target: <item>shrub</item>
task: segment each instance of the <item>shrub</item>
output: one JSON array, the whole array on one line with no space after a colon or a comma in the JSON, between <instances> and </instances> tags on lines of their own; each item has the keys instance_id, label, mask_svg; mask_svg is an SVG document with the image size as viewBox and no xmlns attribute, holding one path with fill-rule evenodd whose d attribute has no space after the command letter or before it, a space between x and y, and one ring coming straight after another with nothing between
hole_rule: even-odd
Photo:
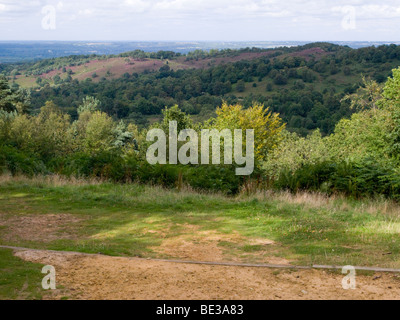
<instances>
[{"instance_id":1,"label":"shrub","mask_svg":"<svg viewBox=\"0 0 400 320\"><path fill-rule=\"evenodd\" d=\"M306 165L295 171L283 170L278 178L275 182L275 188L289 190L293 192L302 191L318 191L328 193L340 193L357 198L364 197L382 195L386 197L398 200L400 199L400 177L398 168L389 162L383 163L371 158L367 158L362 160L353 162L349 161L343 161L338 163L332 162L325 162Z\"/></svg>"},{"instance_id":2,"label":"shrub","mask_svg":"<svg viewBox=\"0 0 400 320\"><path fill-rule=\"evenodd\" d=\"M13 147L7 146L0 146L0 171L3 173L7 171L14 175L22 174L30 176L47 173L47 169L42 161L34 156L20 151Z\"/></svg>"},{"instance_id":3,"label":"shrub","mask_svg":"<svg viewBox=\"0 0 400 320\"><path fill-rule=\"evenodd\" d=\"M108 152L104 151L96 154L76 153L64 158L57 158L52 160L49 165L54 172L68 176L87 177L96 177L117 182L123 181L124 177L124 171L123 160L120 154L112 152Z\"/></svg>"},{"instance_id":4,"label":"shrub","mask_svg":"<svg viewBox=\"0 0 400 320\"><path fill-rule=\"evenodd\" d=\"M183 168L183 181L185 182L193 188L198 189L202 189L212 191L222 192L228 194L236 194L239 190L244 177L236 176L234 166L196 166L192 167Z\"/></svg>"}]
</instances>

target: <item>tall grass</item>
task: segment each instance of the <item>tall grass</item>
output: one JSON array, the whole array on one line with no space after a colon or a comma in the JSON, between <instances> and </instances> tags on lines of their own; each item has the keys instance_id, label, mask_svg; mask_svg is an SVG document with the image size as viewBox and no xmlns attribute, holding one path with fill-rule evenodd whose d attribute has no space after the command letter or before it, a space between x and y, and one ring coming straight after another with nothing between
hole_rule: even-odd
<instances>
[{"instance_id":1,"label":"tall grass","mask_svg":"<svg viewBox=\"0 0 400 320\"><path fill-rule=\"evenodd\" d=\"M134 193L140 189L140 197L150 203L164 197L167 192L174 201L178 201L193 197L205 196L217 200L232 202L248 201L255 200L262 202L269 201L276 201L282 203L294 205L300 205L310 209L318 209L322 208L326 209L344 211L353 210L360 213L366 213L374 215L382 215L400 218L400 205L397 201L380 196L372 197L365 197L361 199L349 198L345 194L335 193L329 194L317 191L302 191L292 192L288 190L277 190L267 189L249 190L244 187L238 195L230 196L222 192L196 189L187 184L183 184L178 188L173 189L154 184L141 184L138 182L133 182L129 184L133 188L128 188L115 184L116 191L123 197L125 196L129 198ZM97 178L84 178L68 177L60 175L39 175L32 177L21 175L4 174L0 176L0 186L16 184L14 183L35 187L99 186L103 184L109 184L108 181Z\"/></svg>"},{"instance_id":2,"label":"tall grass","mask_svg":"<svg viewBox=\"0 0 400 320\"><path fill-rule=\"evenodd\" d=\"M18 175L4 174L0 176L0 185L3 185L17 183L23 183L38 187L39 186L50 186L54 187L67 186L76 186L95 185L99 185L106 182L98 178L78 178L73 176L69 177L56 174L46 175L37 175L30 177L23 175Z\"/></svg>"}]
</instances>

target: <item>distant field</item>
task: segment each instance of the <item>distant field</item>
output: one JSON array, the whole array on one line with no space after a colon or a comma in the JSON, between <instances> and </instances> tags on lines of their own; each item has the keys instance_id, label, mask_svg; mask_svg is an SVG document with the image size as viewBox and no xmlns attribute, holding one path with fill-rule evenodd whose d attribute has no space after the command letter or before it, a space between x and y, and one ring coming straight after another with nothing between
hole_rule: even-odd
<instances>
[{"instance_id":1,"label":"distant field","mask_svg":"<svg viewBox=\"0 0 400 320\"><path fill-rule=\"evenodd\" d=\"M66 68L72 71L71 77L80 81L86 80L87 78L91 78L94 82L98 82L101 78L113 79L120 78L126 73L142 73L146 70L153 71L160 69L166 63L159 60L150 59L136 60L138 59L116 58L112 58L105 60L94 60L80 66L73 66ZM31 87L36 86L36 76L32 76L18 75L16 82L23 87ZM38 77L48 80L53 81L54 77L58 75L63 80L67 78L68 73L61 70L54 70ZM177 69L186 68L177 63L173 66Z\"/></svg>"},{"instance_id":2,"label":"distant field","mask_svg":"<svg viewBox=\"0 0 400 320\"><path fill-rule=\"evenodd\" d=\"M163 66L168 64L173 70L209 68L220 64L237 62L243 60L251 60L271 55L271 52L263 52L259 53L242 53L232 57L227 57L211 59L187 60L185 56L171 60L145 59L121 58L123 57L104 59L106 60L92 60L88 63L83 64L79 66L70 66L65 69L72 71L71 77L80 81L90 78L95 82L99 82L102 78L111 79L121 78L126 73L142 73L146 71L157 71ZM38 77L47 80L54 85L54 77L58 75L63 80L67 79L68 73L58 69L36 76L26 76L23 71L22 74L16 76L16 83L25 88L29 88L37 86L36 81Z\"/></svg>"}]
</instances>

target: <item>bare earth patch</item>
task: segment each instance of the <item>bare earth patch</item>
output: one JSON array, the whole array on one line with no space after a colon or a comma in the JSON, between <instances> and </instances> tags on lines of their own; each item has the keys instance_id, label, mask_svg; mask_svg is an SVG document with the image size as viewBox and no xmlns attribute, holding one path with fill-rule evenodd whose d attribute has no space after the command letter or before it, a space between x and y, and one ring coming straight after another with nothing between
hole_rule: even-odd
<instances>
[{"instance_id":1,"label":"bare earth patch","mask_svg":"<svg viewBox=\"0 0 400 320\"><path fill-rule=\"evenodd\" d=\"M225 260L222 249L218 244L222 241L231 241L239 236L233 235L228 235L220 234L214 231L199 231L199 226L186 224L182 226L187 232L185 234L171 238L165 239L159 247L154 247L153 250L162 255L174 258L191 260L216 262Z\"/></svg>"},{"instance_id":2,"label":"bare earth patch","mask_svg":"<svg viewBox=\"0 0 400 320\"><path fill-rule=\"evenodd\" d=\"M209 262L219 262L230 261L247 263L248 262L266 263L271 264L290 265L290 261L283 258L278 258L274 256L278 244L271 240L254 238L249 239L233 231L229 234L222 233L215 230L200 230L199 226L187 224L177 226L182 227L185 231L182 235L167 238L165 236L160 246L151 248L153 251L159 254L163 257L174 259ZM243 253L242 247L246 245L260 247L253 252ZM230 244L230 246L223 246L221 243Z\"/></svg>"},{"instance_id":3,"label":"bare earth patch","mask_svg":"<svg viewBox=\"0 0 400 320\"><path fill-rule=\"evenodd\" d=\"M61 239L77 239L76 230L76 224L82 221L81 220L69 214L55 214L37 215L15 216L8 218L4 215L0 214L0 226L3 226L7 227L6 233L2 237L5 241L19 240L32 241L49 242Z\"/></svg>"},{"instance_id":4,"label":"bare earth patch","mask_svg":"<svg viewBox=\"0 0 400 320\"><path fill-rule=\"evenodd\" d=\"M165 240L159 247L152 249L156 252L174 258L184 259L188 260L207 261L223 261L223 256L222 251L215 242L205 243L197 243L192 241L188 241L183 239L174 239Z\"/></svg>"},{"instance_id":5,"label":"bare earth patch","mask_svg":"<svg viewBox=\"0 0 400 320\"><path fill-rule=\"evenodd\" d=\"M66 295L67 290L69 298L78 299L91 299L162 300L221 299L225 300L240 299L278 300L283 299L295 300L302 299L355 299L359 300L368 299L400 299L400 281L395 275L387 274L382 274L380 278L373 276L357 276L357 290L344 290L341 284L343 275L314 270L287 271L259 268L181 264L138 259L120 258L101 256L90 256L71 253L56 253L44 251L21 251L14 253L19 257L25 260L55 266L57 274L57 285L66 287L61 291L52 292L47 298L52 299L58 299Z\"/></svg>"},{"instance_id":6,"label":"bare earth patch","mask_svg":"<svg viewBox=\"0 0 400 320\"><path fill-rule=\"evenodd\" d=\"M260 263L265 263L285 265L290 265L290 261L272 256L276 242L266 239L248 239L235 232L228 234L220 233L214 230L200 231L200 227L195 225L186 224L181 226L186 230L185 234L165 239L160 246L151 248L153 251L165 257L177 259L208 262L217 262L230 261L241 262L256 261ZM239 258L234 249L228 250L220 245L222 242L229 243L240 247L246 244L253 246L258 246L265 250L242 254Z\"/></svg>"}]
</instances>

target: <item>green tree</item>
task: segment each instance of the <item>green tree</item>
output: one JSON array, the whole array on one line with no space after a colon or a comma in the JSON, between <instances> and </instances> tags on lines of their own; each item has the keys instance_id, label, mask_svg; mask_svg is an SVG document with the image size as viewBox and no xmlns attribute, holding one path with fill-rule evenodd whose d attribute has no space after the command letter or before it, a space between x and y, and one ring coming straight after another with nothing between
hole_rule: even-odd
<instances>
[{"instance_id":1,"label":"green tree","mask_svg":"<svg viewBox=\"0 0 400 320\"><path fill-rule=\"evenodd\" d=\"M30 101L30 93L27 91L22 89L14 90L11 89L8 82L6 78L0 75L0 110L3 110L7 112L11 112L16 111L19 113L25 113L29 111Z\"/></svg>"},{"instance_id":2,"label":"green tree","mask_svg":"<svg viewBox=\"0 0 400 320\"><path fill-rule=\"evenodd\" d=\"M193 122L190 116L185 113L176 105L168 109L167 106L162 112L164 117L162 123L162 128L166 133L169 132L169 122L172 121L176 121L178 125L178 132L183 131L181 130L189 129L193 128Z\"/></svg>"},{"instance_id":3,"label":"green tree","mask_svg":"<svg viewBox=\"0 0 400 320\"><path fill-rule=\"evenodd\" d=\"M284 75L280 73L278 73L275 78L274 81L275 84L278 85L286 85L288 81L287 77Z\"/></svg>"},{"instance_id":4,"label":"green tree","mask_svg":"<svg viewBox=\"0 0 400 320\"><path fill-rule=\"evenodd\" d=\"M383 93L383 97L382 102L383 108L389 112L391 129L387 136L389 143L389 150L390 154L398 160L400 160L400 68L393 70L393 77L388 79L384 88Z\"/></svg>"},{"instance_id":5,"label":"green tree","mask_svg":"<svg viewBox=\"0 0 400 320\"><path fill-rule=\"evenodd\" d=\"M92 113L99 110L97 109L100 107L101 103L98 99L95 98L90 96L86 96L83 100L81 105L78 108L78 114L81 114L85 112L92 112Z\"/></svg>"},{"instance_id":6,"label":"green tree","mask_svg":"<svg viewBox=\"0 0 400 320\"><path fill-rule=\"evenodd\" d=\"M27 135L31 135L31 142L32 140L31 150L41 155L44 159L48 160L55 156L59 156L64 155L67 149L68 149L69 141L67 133L70 127L70 116L62 113L61 109L52 102L50 101L43 106L38 116L26 119L31 120L31 129L24 128L24 123L29 124L25 121L20 122L20 132L25 130Z\"/></svg>"},{"instance_id":7,"label":"green tree","mask_svg":"<svg viewBox=\"0 0 400 320\"><path fill-rule=\"evenodd\" d=\"M350 107L359 111L363 110L372 109L376 110L380 101L381 101L383 90L382 86L377 83L377 82L363 76L362 80L362 84L355 94L347 95L341 100L344 101L348 100L351 101Z\"/></svg>"},{"instance_id":8,"label":"green tree","mask_svg":"<svg viewBox=\"0 0 400 320\"><path fill-rule=\"evenodd\" d=\"M245 82L243 80L239 80L237 83L236 87L236 91L240 93L244 92L245 90Z\"/></svg>"},{"instance_id":9,"label":"green tree","mask_svg":"<svg viewBox=\"0 0 400 320\"><path fill-rule=\"evenodd\" d=\"M109 116L101 112L97 111L92 114L90 119L87 124L86 129L85 146L87 151L91 153L95 153L101 151L105 151L109 149L114 141L114 136L113 132L114 128L114 122Z\"/></svg>"},{"instance_id":10,"label":"green tree","mask_svg":"<svg viewBox=\"0 0 400 320\"><path fill-rule=\"evenodd\" d=\"M281 133L285 127L281 119L278 114L270 112L269 108L265 108L263 105L255 103L252 107L246 109L240 104L230 105L225 102L216 112L217 118L211 120L210 122L211 126L219 130L229 129L231 130L240 129L244 130L251 129L255 130L255 158L259 161L263 161L267 158L267 154L278 145L281 138Z\"/></svg>"},{"instance_id":11,"label":"green tree","mask_svg":"<svg viewBox=\"0 0 400 320\"><path fill-rule=\"evenodd\" d=\"M275 177L279 177L280 174L285 171L294 172L304 166L315 164L325 161L330 160L331 156L327 145L325 139L323 139L319 130L315 131L307 137L301 137L295 133L291 133L286 130L284 130L282 134L282 141L273 151L268 154L268 158L263 167L269 176Z\"/></svg>"}]
</instances>

